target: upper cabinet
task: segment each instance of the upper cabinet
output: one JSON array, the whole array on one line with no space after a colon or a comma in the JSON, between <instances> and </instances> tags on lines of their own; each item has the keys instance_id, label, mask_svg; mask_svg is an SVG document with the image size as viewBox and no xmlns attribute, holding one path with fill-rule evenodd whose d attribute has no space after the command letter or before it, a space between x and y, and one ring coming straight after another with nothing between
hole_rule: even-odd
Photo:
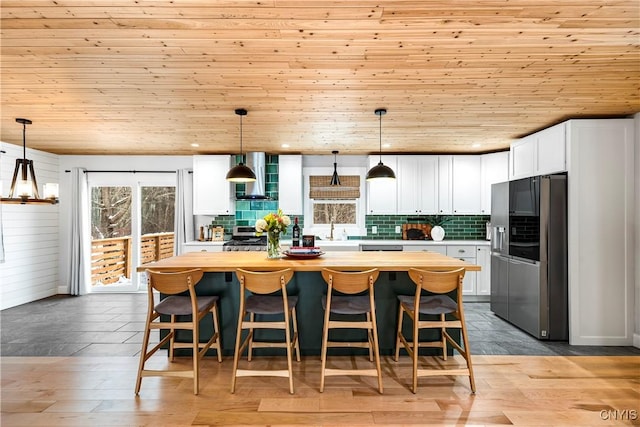
<instances>
[{"instance_id":1,"label":"upper cabinet","mask_svg":"<svg viewBox=\"0 0 640 427\"><path fill-rule=\"evenodd\" d=\"M435 214L446 215L490 215L491 184L508 180L508 152L502 152L485 155L411 155L383 156L383 162L393 168L397 177L396 181L374 182L368 183L368 214L431 215ZM371 156L370 165L378 164L378 156Z\"/></svg>"},{"instance_id":2,"label":"upper cabinet","mask_svg":"<svg viewBox=\"0 0 640 427\"><path fill-rule=\"evenodd\" d=\"M398 167L396 172L397 180L397 188L398 214L432 214L437 212L438 206L438 156L398 156Z\"/></svg>"},{"instance_id":3,"label":"upper cabinet","mask_svg":"<svg viewBox=\"0 0 640 427\"><path fill-rule=\"evenodd\" d=\"M566 170L566 123L562 123L543 130L537 133L538 137L536 159L537 157L537 166L536 175L541 175L567 171Z\"/></svg>"},{"instance_id":4,"label":"upper cabinet","mask_svg":"<svg viewBox=\"0 0 640 427\"><path fill-rule=\"evenodd\" d=\"M303 186L302 159L302 155L280 155L278 159L279 166L278 189L278 206L286 215L303 215Z\"/></svg>"},{"instance_id":5,"label":"upper cabinet","mask_svg":"<svg viewBox=\"0 0 640 427\"><path fill-rule=\"evenodd\" d=\"M233 185L226 180L226 175L231 166L231 156L227 155L218 155L204 156L193 156L193 215L229 215L235 213L234 190Z\"/></svg>"},{"instance_id":6,"label":"upper cabinet","mask_svg":"<svg viewBox=\"0 0 640 427\"><path fill-rule=\"evenodd\" d=\"M452 190L453 214L457 215L472 214L479 214L481 210L481 157L476 155L461 155L452 157L452 175L453 181Z\"/></svg>"},{"instance_id":7,"label":"upper cabinet","mask_svg":"<svg viewBox=\"0 0 640 427\"><path fill-rule=\"evenodd\" d=\"M487 154L481 156L481 187L480 191L481 205L480 213L484 215L491 215L491 185L496 183L508 181L509 159L509 151L505 151L495 153Z\"/></svg>"},{"instance_id":8,"label":"upper cabinet","mask_svg":"<svg viewBox=\"0 0 640 427\"><path fill-rule=\"evenodd\" d=\"M387 179L378 179L367 182L367 214L374 215L392 215L397 213L397 180ZM397 156L393 155L383 155L381 159L384 164L392 169L396 174L398 173ZM369 156L369 168L377 165L380 160L380 155Z\"/></svg>"},{"instance_id":9,"label":"upper cabinet","mask_svg":"<svg viewBox=\"0 0 640 427\"><path fill-rule=\"evenodd\" d=\"M441 155L439 156L433 156L438 158L438 193L437 197L438 203L437 214L448 215L453 213L453 196L452 192L453 180L453 155Z\"/></svg>"},{"instance_id":10,"label":"upper cabinet","mask_svg":"<svg viewBox=\"0 0 640 427\"><path fill-rule=\"evenodd\" d=\"M509 173L509 180L566 171L566 123L559 124L535 133L511 144L511 153Z\"/></svg>"}]
</instances>

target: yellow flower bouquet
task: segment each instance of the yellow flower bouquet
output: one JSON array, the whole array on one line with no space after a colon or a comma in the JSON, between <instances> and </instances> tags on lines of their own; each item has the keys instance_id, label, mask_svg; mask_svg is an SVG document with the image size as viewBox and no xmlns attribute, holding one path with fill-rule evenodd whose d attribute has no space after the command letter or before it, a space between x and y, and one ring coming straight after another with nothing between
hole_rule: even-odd
<instances>
[{"instance_id":1,"label":"yellow flower bouquet","mask_svg":"<svg viewBox=\"0 0 640 427\"><path fill-rule=\"evenodd\" d=\"M268 240L267 238L268 246L268 258L280 258L280 234L286 234L287 228L291 223L290 217L284 214L280 208L276 213L269 213L263 218L257 220L255 225L256 233L259 237L262 233L267 232Z\"/></svg>"}]
</instances>

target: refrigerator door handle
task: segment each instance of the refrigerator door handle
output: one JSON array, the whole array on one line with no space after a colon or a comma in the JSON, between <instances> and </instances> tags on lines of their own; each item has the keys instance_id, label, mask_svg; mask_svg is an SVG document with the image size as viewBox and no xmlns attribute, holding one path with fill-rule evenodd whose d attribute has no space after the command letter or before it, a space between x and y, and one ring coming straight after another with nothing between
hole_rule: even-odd
<instances>
[{"instance_id":1,"label":"refrigerator door handle","mask_svg":"<svg viewBox=\"0 0 640 427\"><path fill-rule=\"evenodd\" d=\"M500 245L499 244L501 237L498 231L499 227L495 226L494 225L492 232L491 246L491 250L494 252L499 250Z\"/></svg>"},{"instance_id":2,"label":"refrigerator door handle","mask_svg":"<svg viewBox=\"0 0 640 427\"><path fill-rule=\"evenodd\" d=\"M495 235L497 236L496 243L495 247L493 248L502 253L504 249L503 247L505 228L500 226L501 227L495 227Z\"/></svg>"}]
</instances>

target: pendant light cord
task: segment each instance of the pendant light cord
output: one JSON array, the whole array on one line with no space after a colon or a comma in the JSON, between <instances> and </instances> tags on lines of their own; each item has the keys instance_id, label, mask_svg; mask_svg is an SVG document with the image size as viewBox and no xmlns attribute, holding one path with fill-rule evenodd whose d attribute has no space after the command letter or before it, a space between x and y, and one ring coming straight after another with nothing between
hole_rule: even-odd
<instances>
[{"instance_id":1,"label":"pendant light cord","mask_svg":"<svg viewBox=\"0 0 640 427\"><path fill-rule=\"evenodd\" d=\"M242 119L242 115L240 115L240 145L241 157L241 161L242 165L244 163L243 144L243 134Z\"/></svg>"},{"instance_id":2,"label":"pendant light cord","mask_svg":"<svg viewBox=\"0 0 640 427\"><path fill-rule=\"evenodd\" d=\"M382 163L381 160L381 127L382 117L383 113L381 112L379 115L379 162Z\"/></svg>"},{"instance_id":3,"label":"pendant light cord","mask_svg":"<svg viewBox=\"0 0 640 427\"><path fill-rule=\"evenodd\" d=\"M23 122L23 158L25 161L26 163L26 122Z\"/></svg>"}]
</instances>

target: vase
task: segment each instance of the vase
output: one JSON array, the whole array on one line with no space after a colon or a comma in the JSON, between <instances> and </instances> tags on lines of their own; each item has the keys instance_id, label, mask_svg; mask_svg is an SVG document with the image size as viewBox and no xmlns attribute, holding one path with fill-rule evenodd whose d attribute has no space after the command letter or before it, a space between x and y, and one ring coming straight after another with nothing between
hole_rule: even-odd
<instances>
[{"instance_id":1,"label":"vase","mask_svg":"<svg viewBox=\"0 0 640 427\"><path fill-rule=\"evenodd\" d=\"M270 259L276 259L281 257L280 246L280 232L276 231L268 231L267 248L267 257Z\"/></svg>"},{"instance_id":2,"label":"vase","mask_svg":"<svg viewBox=\"0 0 640 427\"><path fill-rule=\"evenodd\" d=\"M444 239L445 233L444 229L440 226L433 226L430 233L433 241L441 241Z\"/></svg>"}]
</instances>

